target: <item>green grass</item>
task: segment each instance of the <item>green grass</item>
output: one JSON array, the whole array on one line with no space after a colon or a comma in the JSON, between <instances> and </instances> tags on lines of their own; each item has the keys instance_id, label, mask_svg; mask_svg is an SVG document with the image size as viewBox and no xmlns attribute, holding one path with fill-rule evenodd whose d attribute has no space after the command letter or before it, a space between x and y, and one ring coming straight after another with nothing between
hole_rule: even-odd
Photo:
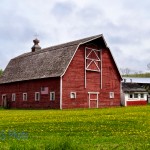
<instances>
[{"instance_id":1,"label":"green grass","mask_svg":"<svg viewBox=\"0 0 150 150\"><path fill-rule=\"evenodd\" d=\"M150 105L147 106L135 107L105 108L101 109L87 109L65 110L6 110L0 109L0 149L7 150L59 150L75 150L79 149L84 150L97 150L116 149L118 150L129 149L133 150L138 149L144 150L145 149L150 149Z\"/></svg>"}]
</instances>

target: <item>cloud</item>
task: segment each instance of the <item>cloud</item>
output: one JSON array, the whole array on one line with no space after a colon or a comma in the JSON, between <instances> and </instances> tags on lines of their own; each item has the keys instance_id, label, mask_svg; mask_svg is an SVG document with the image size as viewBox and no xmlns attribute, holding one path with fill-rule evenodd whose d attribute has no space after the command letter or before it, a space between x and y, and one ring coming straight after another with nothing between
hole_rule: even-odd
<instances>
[{"instance_id":1,"label":"cloud","mask_svg":"<svg viewBox=\"0 0 150 150\"><path fill-rule=\"evenodd\" d=\"M33 45L32 41L35 33L38 33L40 41L40 46L44 48L53 45L61 43L86 37L103 33L106 40L113 53L119 67L125 67L129 66L133 69L142 70L149 60L150 56L149 50L150 48L149 42L150 40L150 9L149 11L150 4L149 0L138 1L132 0L115 0L111 3L110 0L84 0L80 1L74 0L68 1L70 0L43 0L28 0L24 1L14 0L2 0L0 7L1 12L0 15L1 20L0 25L0 45L1 43L0 52L0 68L4 69L10 59L16 56L29 51Z\"/></svg>"},{"instance_id":2,"label":"cloud","mask_svg":"<svg viewBox=\"0 0 150 150\"><path fill-rule=\"evenodd\" d=\"M55 18L56 16L58 20L61 19L69 17L73 11L74 8L76 7L74 3L64 2L56 2L52 9L50 13L54 14Z\"/></svg>"}]
</instances>

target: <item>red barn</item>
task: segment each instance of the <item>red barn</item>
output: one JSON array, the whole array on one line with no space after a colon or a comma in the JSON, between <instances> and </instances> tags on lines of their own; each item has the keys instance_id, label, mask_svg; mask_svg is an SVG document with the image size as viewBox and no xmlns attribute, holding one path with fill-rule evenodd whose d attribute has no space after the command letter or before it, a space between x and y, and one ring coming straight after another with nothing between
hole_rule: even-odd
<instances>
[{"instance_id":1,"label":"red barn","mask_svg":"<svg viewBox=\"0 0 150 150\"><path fill-rule=\"evenodd\" d=\"M38 46L39 41L35 39L31 52L26 53L15 58L11 59L4 72L0 80L0 105L4 107L15 108L50 108L55 109L78 108L95 108L115 106L120 106L121 98L121 76L119 72L110 50L107 45L103 36L104 35L98 35L90 37L71 42L66 43L42 49Z\"/></svg>"}]
</instances>

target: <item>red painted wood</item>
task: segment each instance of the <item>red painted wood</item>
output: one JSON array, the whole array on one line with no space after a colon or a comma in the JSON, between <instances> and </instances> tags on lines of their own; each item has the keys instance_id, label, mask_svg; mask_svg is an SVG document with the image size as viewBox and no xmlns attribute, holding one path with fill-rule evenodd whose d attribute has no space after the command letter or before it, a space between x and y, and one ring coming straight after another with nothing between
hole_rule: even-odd
<instances>
[{"instance_id":1,"label":"red painted wood","mask_svg":"<svg viewBox=\"0 0 150 150\"><path fill-rule=\"evenodd\" d=\"M102 49L102 78L101 77L101 73L97 72L86 71L87 82L87 86L85 89L85 84L84 80L85 76L85 55L84 50L87 45L81 45L77 51L66 72L62 78L62 108L89 108L89 97L88 92L99 92L98 99L98 108L105 107L120 106L120 81L121 81L120 77L109 50L105 49ZM27 81L18 82L0 85L0 105L2 101L2 94L7 94L7 98L10 102L10 107L13 108L53 108L60 109L60 77L55 77L57 78L42 79ZM56 95L55 94L56 100L54 101L50 101L49 95L41 95L40 101L35 101L35 92L40 92L41 87L48 87L49 91L55 91ZM28 101L23 101L22 95L24 92L28 92ZM14 102L11 101L11 94L16 92L16 101ZM71 100L70 96L70 92L76 92L76 98ZM109 92L114 92L115 97L112 99L109 98ZM90 100L91 107L95 107L97 103L93 101L92 103ZM90 57L91 58L96 57L93 52ZM94 46L93 48L101 49L102 48L98 46ZM91 69L95 67L92 63ZM99 51L96 55L100 55ZM102 85L101 84L102 81ZM101 87L102 86L102 90Z\"/></svg>"},{"instance_id":2,"label":"red painted wood","mask_svg":"<svg viewBox=\"0 0 150 150\"><path fill-rule=\"evenodd\" d=\"M91 100L90 103L90 108L97 108L97 101L95 100Z\"/></svg>"},{"instance_id":3,"label":"red painted wood","mask_svg":"<svg viewBox=\"0 0 150 150\"><path fill-rule=\"evenodd\" d=\"M98 107L119 106L120 106L120 82L121 80L116 67L110 53L107 49L103 49L102 52L102 72L103 70L102 76L102 80L99 72L95 72L87 71L87 86L85 90L84 85L84 74L85 62L84 58L85 56L84 52L85 46L80 46L70 65L65 74L63 77L63 103L62 108L89 108L89 101L88 92L99 92L98 103ZM76 92L77 94L77 98L75 99L71 99L70 96L70 92ZM114 92L115 94L115 98L110 100L109 96L109 92ZM101 79L103 88L101 89ZM94 104L92 104L92 108Z\"/></svg>"},{"instance_id":4,"label":"red painted wood","mask_svg":"<svg viewBox=\"0 0 150 150\"><path fill-rule=\"evenodd\" d=\"M59 109L60 107L60 78L52 78L48 79L43 79L27 81L11 83L2 85L0 85L0 100L1 100L0 104L2 104L2 94L6 94L7 95L7 99L9 102L10 108L51 108L55 109L55 108ZM41 87L48 87L48 94L40 94L40 101L35 101L35 92L41 92ZM55 98L56 98L55 101L50 101L50 91L54 91L56 93ZM16 101L12 101L11 97L12 93L16 93ZM27 101L23 101L23 93L27 93Z\"/></svg>"},{"instance_id":5,"label":"red painted wood","mask_svg":"<svg viewBox=\"0 0 150 150\"><path fill-rule=\"evenodd\" d=\"M143 100L139 101L127 101L127 106L131 106L140 105L147 105L147 101L141 101Z\"/></svg>"}]
</instances>

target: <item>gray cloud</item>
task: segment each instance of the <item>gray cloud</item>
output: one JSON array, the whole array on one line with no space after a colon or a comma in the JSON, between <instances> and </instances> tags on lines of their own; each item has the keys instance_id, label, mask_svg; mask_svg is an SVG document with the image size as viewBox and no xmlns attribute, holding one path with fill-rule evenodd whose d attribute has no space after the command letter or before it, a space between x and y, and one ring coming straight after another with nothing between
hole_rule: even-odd
<instances>
[{"instance_id":1,"label":"gray cloud","mask_svg":"<svg viewBox=\"0 0 150 150\"><path fill-rule=\"evenodd\" d=\"M1 43L0 52L0 68L4 69L10 59L16 56L29 51L33 45L32 41L36 32L39 34L40 43L41 47L45 47L85 37L103 33L104 36L117 62L119 68L122 67L129 67L135 70L145 70L146 63L149 61L150 55L149 51L150 47L149 43L150 39L150 19L149 21L150 13L149 9L150 5L150 0L137 1L133 0L116 0L112 2L108 0L84 0L80 1L72 0L71 1L67 0L45 0L43 3L43 0L28 0L24 1L14 0L2 0L0 7L0 16L1 20L0 25L0 45Z\"/></svg>"},{"instance_id":2,"label":"gray cloud","mask_svg":"<svg viewBox=\"0 0 150 150\"><path fill-rule=\"evenodd\" d=\"M62 19L66 17L70 16L70 14L74 11L72 10L76 7L74 3L64 2L56 2L52 9L50 13L55 14L53 15L59 19Z\"/></svg>"}]
</instances>

